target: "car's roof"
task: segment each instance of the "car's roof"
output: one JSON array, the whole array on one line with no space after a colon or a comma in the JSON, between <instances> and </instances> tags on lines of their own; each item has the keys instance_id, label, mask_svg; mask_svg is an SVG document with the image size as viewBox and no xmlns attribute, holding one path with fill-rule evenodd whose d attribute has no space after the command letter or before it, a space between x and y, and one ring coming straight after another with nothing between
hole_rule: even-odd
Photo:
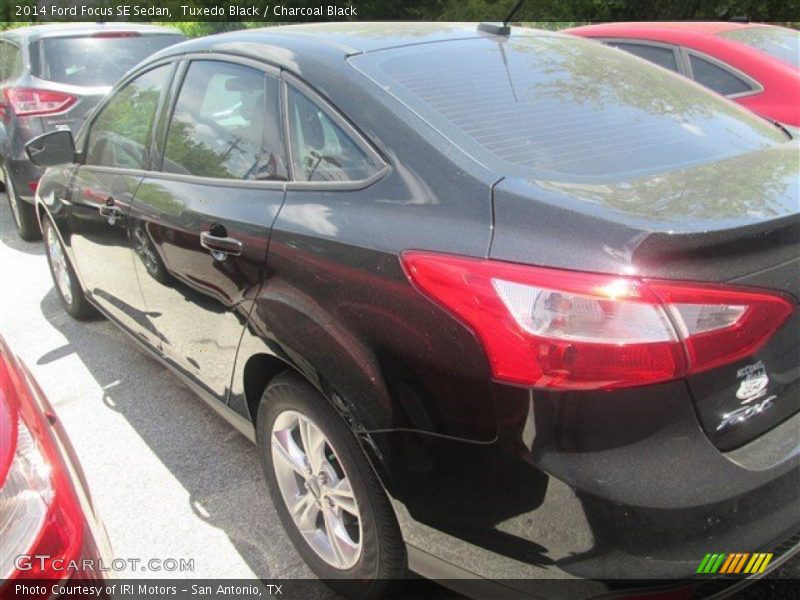
<instances>
[{"instance_id":1,"label":"car's roof","mask_svg":"<svg viewBox=\"0 0 800 600\"><path fill-rule=\"evenodd\" d=\"M361 53L403 46L479 37L486 34L478 32L477 23L401 22L338 22L291 25L257 30L266 33L273 32L293 36L310 37L330 45L349 49L350 53L357 52ZM515 34L520 34L525 29L515 29Z\"/></svg>"},{"instance_id":2,"label":"car's roof","mask_svg":"<svg viewBox=\"0 0 800 600\"><path fill-rule=\"evenodd\" d=\"M61 23L57 24L36 25L27 27L9 29L1 33L2 38L21 40L26 39L30 41L43 38L77 36L92 34L105 31L112 32L136 32L142 34L166 34L181 35L177 29L143 24L125 23Z\"/></svg>"},{"instance_id":3,"label":"car's roof","mask_svg":"<svg viewBox=\"0 0 800 600\"><path fill-rule=\"evenodd\" d=\"M770 25L755 23L721 22L614 22L576 27L564 31L582 35L600 36L607 35L636 35L644 37L650 34L667 34L671 32L679 32L685 35L710 36L734 30L759 27L769 27Z\"/></svg>"},{"instance_id":4,"label":"car's roof","mask_svg":"<svg viewBox=\"0 0 800 600\"><path fill-rule=\"evenodd\" d=\"M336 22L277 26L236 31L194 39L168 48L158 53L154 58L191 52L224 52L249 55L258 54L258 47L283 49L283 54L314 48L316 52L340 56L358 54L405 46L484 37L489 35L478 31L476 23L369 22ZM525 28L514 28L513 35L552 35L552 33Z\"/></svg>"}]
</instances>

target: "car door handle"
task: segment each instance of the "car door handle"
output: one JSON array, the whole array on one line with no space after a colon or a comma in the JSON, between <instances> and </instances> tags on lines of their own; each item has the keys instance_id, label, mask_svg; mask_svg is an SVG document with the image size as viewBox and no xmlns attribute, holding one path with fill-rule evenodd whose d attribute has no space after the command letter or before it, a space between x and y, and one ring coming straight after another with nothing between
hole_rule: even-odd
<instances>
[{"instance_id":1,"label":"car door handle","mask_svg":"<svg viewBox=\"0 0 800 600\"><path fill-rule=\"evenodd\" d=\"M105 217L108 224L113 226L121 213L120 209L115 206L113 197L108 197L105 202L105 204L98 206L98 210L101 216Z\"/></svg>"},{"instance_id":2,"label":"car door handle","mask_svg":"<svg viewBox=\"0 0 800 600\"><path fill-rule=\"evenodd\" d=\"M223 256L230 255L239 256L242 252L242 243L238 240L225 236L217 236L213 235L209 232L202 232L200 235L200 242L203 247L211 251L213 258L218 258L217 253Z\"/></svg>"},{"instance_id":3,"label":"car door handle","mask_svg":"<svg viewBox=\"0 0 800 600\"><path fill-rule=\"evenodd\" d=\"M106 217L117 218L120 214L120 209L114 206L110 205L101 205L98 209L100 214Z\"/></svg>"}]
</instances>

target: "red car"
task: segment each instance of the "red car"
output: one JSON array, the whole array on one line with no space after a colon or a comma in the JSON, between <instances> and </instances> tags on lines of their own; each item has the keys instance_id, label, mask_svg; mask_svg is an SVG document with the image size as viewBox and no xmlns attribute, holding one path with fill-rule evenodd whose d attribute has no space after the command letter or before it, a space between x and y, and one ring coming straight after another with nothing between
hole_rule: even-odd
<instances>
[{"instance_id":1,"label":"red car","mask_svg":"<svg viewBox=\"0 0 800 600\"><path fill-rule=\"evenodd\" d=\"M639 23L608 23L568 29L564 32L594 39L630 52L661 66L682 74L731 99L766 118L800 128L800 31L770 25L723 22L643 22Z\"/></svg>"},{"instance_id":2,"label":"red car","mask_svg":"<svg viewBox=\"0 0 800 600\"><path fill-rule=\"evenodd\" d=\"M79 464L63 429L51 406L25 366L17 360L0 336L0 546L0 598L25 598L29 600L58 597L61 593L45 582L94 581L100 592L105 575L101 568L110 563L110 548L104 528L95 514Z\"/></svg>"}]
</instances>

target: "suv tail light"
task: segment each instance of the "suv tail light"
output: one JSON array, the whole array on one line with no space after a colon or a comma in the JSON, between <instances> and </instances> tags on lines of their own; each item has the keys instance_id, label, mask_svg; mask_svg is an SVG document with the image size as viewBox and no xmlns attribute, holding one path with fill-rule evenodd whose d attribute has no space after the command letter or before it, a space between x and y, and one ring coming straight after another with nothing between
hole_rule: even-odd
<instances>
[{"instance_id":1,"label":"suv tail light","mask_svg":"<svg viewBox=\"0 0 800 600\"><path fill-rule=\"evenodd\" d=\"M6 109L21 117L28 116L56 114L65 111L75 103L77 99L75 96L61 92L55 91L30 88L12 87L3 90Z\"/></svg>"},{"instance_id":2,"label":"suv tail light","mask_svg":"<svg viewBox=\"0 0 800 600\"><path fill-rule=\"evenodd\" d=\"M670 380L739 360L758 350L793 312L793 305L780 295L722 286L669 282L569 271L421 252L403 252L402 261L408 278L423 293L468 325L479 337L488 356L494 378L504 382L558 390L614 389Z\"/></svg>"},{"instance_id":3,"label":"suv tail light","mask_svg":"<svg viewBox=\"0 0 800 600\"><path fill-rule=\"evenodd\" d=\"M22 372L17 369L14 359L6 356L0 343L0 446L0 538L3 548L0 558L0 581L19 578L50 579L63 579L66 573L63 569L69 561L79 558L83 542L85 520L64 464L48 430L50 426L33 399ZM16 557L23 554L49 555L48 561L30 560L21 571L16 563ZM61 570L52 569L53 565L63 565Z\"/></svg>"}]
</instances>

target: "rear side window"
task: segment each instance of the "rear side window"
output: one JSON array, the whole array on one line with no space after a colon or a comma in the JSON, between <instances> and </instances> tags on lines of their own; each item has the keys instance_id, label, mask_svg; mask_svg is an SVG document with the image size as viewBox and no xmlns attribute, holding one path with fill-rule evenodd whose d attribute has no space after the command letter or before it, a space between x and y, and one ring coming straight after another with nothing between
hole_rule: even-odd
<instances>
[{"instance_id":1,"label":"rear side window","mask_svg":"<svg viewBox=\"0 0 800 600\"><path fill-rule=\"evenodd\" d=\"M678 72L678 67L675 52L672 48L642 44L622 42L609 42L608 45L614 47L624 50L667 69Z\"/></svg>"},{"instance_id":2,"label":"rear side window","mask_svg":"<svg viewBox=\"0 0 800 600\"><path fill-rule=\"evenodd\" d=\"M206 177L245 180L287 180L283 140L281 136L278 88L278 81L262 71L241 65L217 61L196 61L191 64L180 91L169 126L162 170L167 172Z\"/></svg>"},{"instance_id":3,"label":"rear side window","mask_svg":"<svg viewBox=\"0 0 800 600\"><path fill-rule=\"evenodd\" d=\"M180 35L127 35L116 32L102 35L83 37L63 37L45 38L33 44L31 49L32 59L32 72L38 78L59 83L81 86L112 86L130 69L156 51L183 40Z\"/></svg>"},{"instance_id":4,"label":"rear side window","mask_svg":"<svg viewBox=\"0 0 800 600\"><path fill-rule=\"evenodd\" d=\"M723 32L718 35L747 45L762 51L795 67L800 68L800 32L786 28L770 26L749 27Z\"/></svg>"},{"instance_id":5,"label":"rear side window","mask_svg":"<svg viewBox=\"0 0 800 600\"><path fill-rule=\"evenodd\" d=\"M692 70L694 80L720 94L728 96L748 92L753 88L746 82L732 73L708 61L693 54L689 54L689 58Z\"/></svg>"},{"instance_id":6,"label":"rear side window","mask_svg":"<svg viewBox=\"0 0 800 600\"><path fill-rule=\"evenodd\" d=\"M19 47L9 42L0 40L0 81L4 81L20 74L22 65L21 58L21 53Z\"/></svg>"},{"instance_id":7,"label":"rear side window","mask_svg":"<svg viewBox=\"0 0 800 600\"><path fill-rule=\"evenodd\" d=\"M350 62L476 160L507 175L566 181L617 181L713 161L783 143L785 136L752 114L721 97L691 84L682 76L664 71L629 55L583 38L543 34L500 39L487 37L397 48L350 57Z\"/></svg>"},{"instance_id":8,"label":"rear side window","mask_svg":"<svg viewBox=\"0 0 800 600\"><path fill-rule=\"evenodd\" d=\"M290 136L295 180L312 182L357 181L366 180L380 168L340 126L309 98L290 86L288 97L288 105Z\"/></svg>"},{"instance_id":9,"label":"rear side window","mask_svg":"<svg viewBox=\"0 0 800 600\"><path fill-rule=\"evenodd\" d=\"M171 79L172 65L165 65L146 72L119 89L105 105L91 126L87 144L86 164L91 165L131 169L146 169L149 158L149 143L155 115L161 95Z\"/></svg>"}]
</instances>

